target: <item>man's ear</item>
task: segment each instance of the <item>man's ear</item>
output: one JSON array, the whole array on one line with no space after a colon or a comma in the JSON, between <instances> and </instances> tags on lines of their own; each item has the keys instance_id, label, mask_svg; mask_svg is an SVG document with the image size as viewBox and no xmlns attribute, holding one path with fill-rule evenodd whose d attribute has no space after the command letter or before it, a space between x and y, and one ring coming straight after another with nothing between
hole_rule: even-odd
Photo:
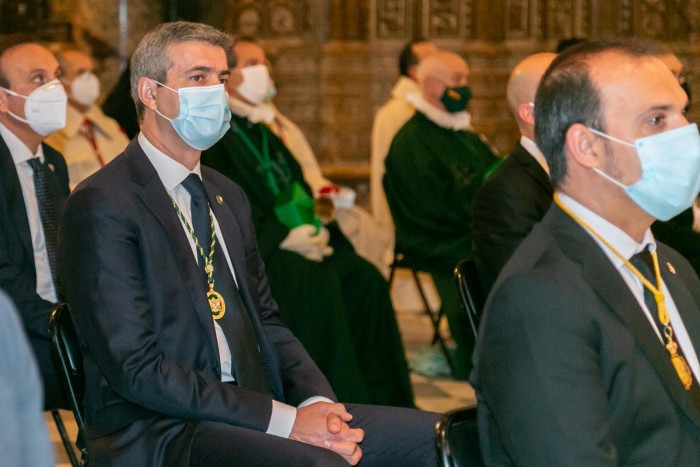
<instances>
[{"instance_id":1,"label":"man's ear","mask_svg":"<svg viewBox=\"0 0 700 467\"><path fill-rule=\"evenodd\" d=\"M7 113L9 109L9 105L8 101L9 95L2 89L0 89L0 113Z\"/></svg>"},{"instance_id":2,"label":"man's ear","mask_svg":"<svg viewBox=\"0 0 700 467\"><path fill-rule=\"evenodd\" d=\"M141 77L138 82L137 86L138 94L139 98L145 107L155 111L157 108L156 95L156 91L157 85L154 80L145 77Z\"/></svg>"},{"instance_id":3,"label":"man's ear","mask_svg":"<svg viewBox=\"0 0 700 467\"><path fill-rule=\"evenodd\" d=\"M566 133L566 144L568 152L574 161L580 165L587 168L599 167L602 163L603 156L602 147L598 137L594 134L583 124L577 123L570 126Z\"/></svg>"},{"instance_id":4,"label":"man's ear","mask_svg":"<svg viewBox=\"0 0 700 467\"><path fill-rule=\"evenodd\" d=\"M534 127L535 123L534 118L534 105L531 101L526 103L522 103L518 105L517 110L517 114L519 119L523 122Z\"/></svg>"}]
</instances>

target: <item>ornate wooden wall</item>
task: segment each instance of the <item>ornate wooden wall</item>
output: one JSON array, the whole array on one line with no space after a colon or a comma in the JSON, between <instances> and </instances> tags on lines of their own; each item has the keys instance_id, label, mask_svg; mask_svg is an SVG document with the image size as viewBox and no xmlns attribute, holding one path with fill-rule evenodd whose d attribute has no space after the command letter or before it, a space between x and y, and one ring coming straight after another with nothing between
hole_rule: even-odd
<instances>
[{"instance_id":1,"label":"ornate wooden wall","mask_svg":"<svg viewBox=\"0 0 700 467\"><path fill-rule=\"evenodd\" d=\"M13 25L28 29L72 22L74 39L81 41L97 39L113 51L112 58L106 58L107 79L116 77L116 72L145 31L163 19L190 14L200 15L200 19L230 32L258 36L270 55L279 91L276 101L282 110L302 126L324 165L356 168L362 174L368 166L370 131L374 112L386 99L398 73L396 64L398 53L406 41L419 35L433 40L439 47L463 54L471 65L474 96L471 107L475 127L482 132L504 153L509 151L518 134L505 100L505 88L510 68L527 54L543 50L553 50L559 38L575 36L592 38L611 35L651 37L666 41L674 48L691 71L700 69L700 0L206 0L185 2L189 7L177 10L184 0L0 0L0 34ZM700 77L690 77L697 103L690 116L695 121L700 115Z\"/></svg>"},{"instance_id":2,"label":"ornate wooden wall","mask_svg":"<svg viewBox=\"0 0 700 467\"><path fill-rule=\"evenodd\" d=\"M671 44L691 71L700 68L700 46L698 39L700 0L330 0L326 1L228 0L225 21L219 25L229 31L256 35L262 39L273 63L279 92L276 102L288 115L301 124L325 165L366 167L369 153L370 129L374 112L386 99L397 76L396 59L403 43L418 35L432 39L439 47L463 54L471 65L474 96L471 107L475 127L482 132L504 153L509 151L517 136L517 130L505 101L505 88L510 69L527 54L543 50L553 50L558 40L564 37L638 36L661 39ZM691 115L695 120L700 113L700 80L690 77L698 102Z\"/></svg>"}]
</instances>

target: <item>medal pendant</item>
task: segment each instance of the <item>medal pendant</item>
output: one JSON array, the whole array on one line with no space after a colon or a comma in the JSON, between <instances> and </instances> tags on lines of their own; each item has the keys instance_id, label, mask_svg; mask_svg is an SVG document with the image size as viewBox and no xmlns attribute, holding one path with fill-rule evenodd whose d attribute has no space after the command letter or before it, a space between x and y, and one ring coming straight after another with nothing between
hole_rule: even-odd
<instances>
[{"instance_id":1,"label":"medal pendant","mask_svg":"<svg viewBox=\"0 0 700 467\"><path fill-rule=\"evenodd\" d=\"M683 385L686 390L690 390L692 385L693 381L692 373L684 357L677 354L671 356L671 361L675 370L677 373Z\"/></svg>"},{"instance_id":2,"label":"medal pendant","mask_svg":"<svg viewBox=\"0 0 700 467\"><path fill-rule=\"evenodd\" d=\"M207 293L207 298L211 309L212 315L215 320L219 320L224 316L226 309L225 302L222 296L212 288Z\"/></svg>"}]
</instances>

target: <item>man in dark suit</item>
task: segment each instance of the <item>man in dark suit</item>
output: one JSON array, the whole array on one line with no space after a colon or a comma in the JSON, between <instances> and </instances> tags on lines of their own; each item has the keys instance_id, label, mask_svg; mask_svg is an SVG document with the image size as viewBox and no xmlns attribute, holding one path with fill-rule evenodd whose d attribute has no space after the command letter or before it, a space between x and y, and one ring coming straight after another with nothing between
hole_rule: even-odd
<instances>
[{"instance_id":1,"label":"man in dark suit","mask_svg":"<svg viewBox=\"0 0 700 467\"><path fill-rule=\"evenodd\" d=\"M132 94L141 120L141 133L118 158L78 186L66 204L59 237L59 263L67 284L67 297L85 349L87 443L92 465L209 466L296 465L348 465L363 459L363 465L434 465L433 428L437 415L407 409L340 405L329 385L297 339L282 323L270 290L253 229L249 204L240 187L211 169L200 166L201 151L213 145L228 128L230 116L223 84L229 77L226 55L231 39L215 29L202 24L179 22L160 25L143 38L132 58Z\"/></svg>"},{"instance_id":2,"label":"man in dark suit","mask_svg":"<svg viewBox=\"0 0 700 467\"><path fill-rule=\"evenodd\" d=\"M556 55L552 53L537 53L522 60L512 71L507 85L507 98L521 133L521 137L509 157L480 188L475 198L473 220L473 237L474 257L478 275L485 297L488 293L502 268L520 243L527 235L535 224L541 220L551 204L553 191L548 175L548 167L544 156L534 142L534 100L538 84L545 71Z\"/></svg>"},{"instance_id":3,"label":"man in dark suit","mask_svg":"<svg viewBox=\"0 0 700 467\"><path fill-rule=\"evenodd\" d=\"M700 188L700 137L696 125L689 125L682 112L688 98L667 68L636 42L609 40L584 43L557 56L541 80L535 103L536 142L547 158L551 179L556 189L555 204L514 253L497 280L487 304L477 345L472 381L478 395L481 444L487 465L700 465L700 364L700 281L686 260L673 250L655 241L649 228L655 218L666 219L689 207Z\"/></svg>"},{"instance_id":4,"label":"man in dark suit","mask_svg":"<svg viewBox=\"0 0 700 467\"><path fill-rule=\"evenodd\" d=\"M55 281L55 248L59 213L68 194L68 180L66 163L60 154L42 143L47 134L62 127L65 122L66 96L61 84L57 81L58 62L47 49L25 37L13 36L0 42L0 286L6 290L19 309L40 369L45 388L45 404L47 408L67 407L67 400L55 370L51 353L48 326L49 316L59 299L60 292ZM52 222L44 216L52 217Z\"/></svg>"}]
</instances>

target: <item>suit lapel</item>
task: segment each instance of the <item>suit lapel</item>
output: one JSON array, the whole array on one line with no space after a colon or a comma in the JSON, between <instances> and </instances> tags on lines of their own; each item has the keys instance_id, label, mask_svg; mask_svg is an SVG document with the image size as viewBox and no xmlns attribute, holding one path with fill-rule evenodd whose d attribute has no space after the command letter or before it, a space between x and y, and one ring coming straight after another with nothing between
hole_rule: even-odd
<instances>
[{"instance_id":1,"label":"suit lapel","mask_svg":"<svg viewBox=\"0 0 700 467\"><path fill-rule=\"evenodd\" d=\"M695 409L689 396L683 387L670 362L668 353L648 321L638 302L617 270L595 241L574 221L554 204L550 211L555 234L567 255L582 265L584 278L594 290L620 318L632 334L645 355L676 402L696 425L700 426L700 413ZM675 299L677 293L682 303L692 305L692 300L683 286L679 286L679 281L676 277L672 286L667 285Z\"/></svg>"},{"instance_id":2,"label":"suit lapel","mask_svg":"<svg viewBox=\"0 0 700 467\"><path fill-rule=\"evenodd\" d=\"M131 157L129 162L133 180L143 188L136 192L145 205L162 226L180 266L179 270L192 301L193 307L201 324L211 343L218 362L218 352L210 308L206 299L206 289L201 277L201 273L192 251L184 230L170 199L156 171L136 141L135 139L129 146Z\"/></svg>"},{"instance_id":3,"label":"suit lapel","mask_svg":"<svg viewBox=\"0 0 700 467\"><path fill-rule=\"evenodd\" d=\"M9 150L4 141L0 137L0 179L5 198L7 202L8 214L13 225L15 225L22 246L29 257L33 258L33 248L31 240L31 234L26 212L26 208L19 179L15 165Z\"/></svg>"}]
</instances>

